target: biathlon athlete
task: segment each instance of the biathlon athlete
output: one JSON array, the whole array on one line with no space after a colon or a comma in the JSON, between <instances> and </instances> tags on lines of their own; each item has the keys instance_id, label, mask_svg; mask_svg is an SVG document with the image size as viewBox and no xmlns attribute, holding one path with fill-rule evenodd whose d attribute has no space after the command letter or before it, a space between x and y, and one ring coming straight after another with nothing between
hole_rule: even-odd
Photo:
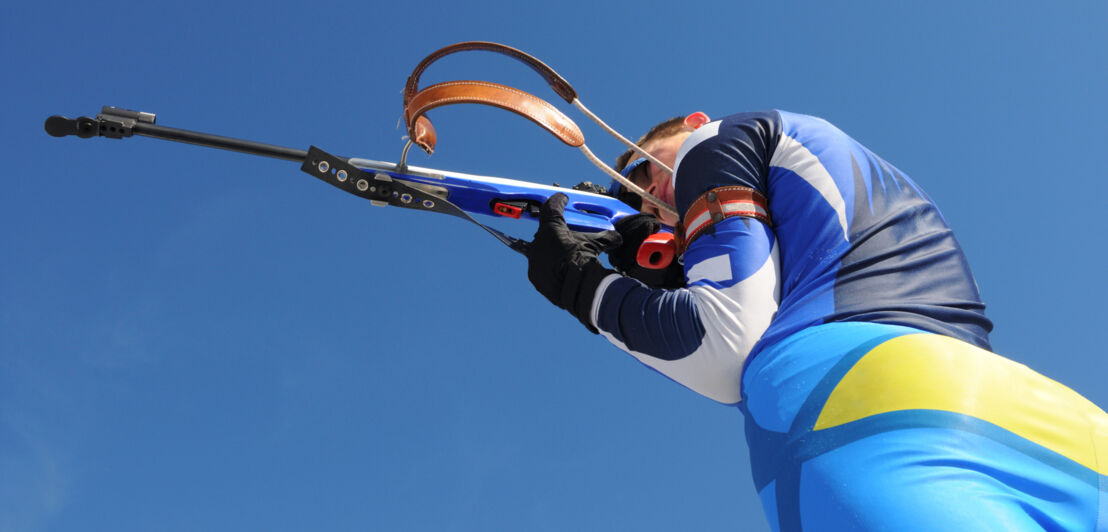
<instances>
[{"instance_id":1,"label":"biathlon athlete","mask_svg":"<svg viewBox=\"0 0 1108 532\"><path fill-rule=\"evenodd\" d=\"M1108 530L1108 414L1073 391L990 351L988 320L967 260L935 204L911 179L824 120L780 111L736 114L714 122L702 113L660 123L638 144L675 170L675 175L626 153L616 168L650 193L676 205L681 220L645 202L641 207L675 229L684 264L652 274L635 267L634 252L659 223L650 213L626 219L612 232L588 234L570 232L561 216L566 197L556 194L545 204L529 257L528 277L543 296L654 370L715 401L738 406L744 415L755 486L773 530ZM622 274L597 261L602 251Z\"/></svg>"}]
</instances>

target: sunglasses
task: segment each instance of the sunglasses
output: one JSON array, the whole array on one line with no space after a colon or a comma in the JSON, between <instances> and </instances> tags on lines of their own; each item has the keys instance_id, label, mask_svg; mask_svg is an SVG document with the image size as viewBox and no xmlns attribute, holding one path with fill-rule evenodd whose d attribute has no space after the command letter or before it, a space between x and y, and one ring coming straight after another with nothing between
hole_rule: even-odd
<instances>
[{"instance_id":1,"label":"sunglasses","mask_svg":"<svg viewBox=\"0 0 1108 532\"><path fill-rule=\"evenodd\" d=\"M639 158L628 164L620 173L622 176L635 183L645 183L648 179L648 175L649 161L644 158ZM610 190L610 194L631 207L636 210L642 210L642 197L625 187L619 181L613 181Z\"/></svg>"}]
</instances>

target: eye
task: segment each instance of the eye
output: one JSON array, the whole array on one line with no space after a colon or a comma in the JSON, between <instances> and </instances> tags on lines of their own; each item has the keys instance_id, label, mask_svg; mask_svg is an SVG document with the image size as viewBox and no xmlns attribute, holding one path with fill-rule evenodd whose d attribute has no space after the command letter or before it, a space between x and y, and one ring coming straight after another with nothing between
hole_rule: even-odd
<instances>
[{"instance_id":1,"label":"eye","mask_svg":"<svg viewBox=\"0 0 1108 532\"><path fill-rule=\"evenodd\" d=\"M634 170L632 177L633 181L634 182L645 189L647 187L651 184L650 163L644 163Z\"/></svg>"}]
</instances>

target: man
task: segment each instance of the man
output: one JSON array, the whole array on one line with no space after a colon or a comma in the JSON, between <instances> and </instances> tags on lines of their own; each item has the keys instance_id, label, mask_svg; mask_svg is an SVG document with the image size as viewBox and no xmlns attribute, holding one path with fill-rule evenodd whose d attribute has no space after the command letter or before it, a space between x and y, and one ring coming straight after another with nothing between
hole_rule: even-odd
<instances>
[{"instance_id":1,"label":"man","mask_svg":"<svg viewBox=\"0 0 1108 532\"><path fill-rule=\"evenodd\" d=\"M1108 415L1067 388L987 351L991 327L964 255L934 203L907 176L822 119L778 111L734 115L714 122L702 113L660 124L638 143L676 172L672 178L658 166L636 161L622 169L648 192L675 203L681 220L644 205L643 211L656 213L683 240L683 284L646 284L601 266L596 255L608 250L613 266L634 274L630 259L643 237L641 217L623 222L616 232L591 235L569 232L560 216L565 196L556 196L546 203L529 257L529 279L544 296L651 368L713 400L739 406L745 416L755 484L774 530L963 530L1102 529L1098 509L1108 517Z\"/></svg>"}]
</instances>

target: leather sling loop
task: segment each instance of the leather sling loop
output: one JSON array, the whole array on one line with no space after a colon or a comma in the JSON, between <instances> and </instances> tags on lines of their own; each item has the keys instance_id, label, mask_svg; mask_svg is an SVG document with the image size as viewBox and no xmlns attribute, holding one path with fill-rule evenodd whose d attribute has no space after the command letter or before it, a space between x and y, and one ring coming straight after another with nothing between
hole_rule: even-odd
<instances>
[{"instance_id":1,"label":"leather sling loop","mask_svg":"<svg viewBox=\"0 0 1108 532\"><path fill-rule=\"evenodd\" d=\"M584 137L578 126L560 111L545 101L530 94L516 89L495 83L479 81L452 81L432 85L414 94L405 109L405 118L409 125L415 127L409 130L409 138L428 153L433 153L437 138L433 127L423 114L434 108L451 104L474 103L488 105L514 112L531 120L553 134L569 146L578 147L584 144Z\"/></svg>"},{"instance_id":2,"label":"leather sling loop","mask_svg":"<svg viewBox=\"0 0 1108 532\"><path fill-rule=\"evenodd\" d=\"M482 50L500 53L516 59L526 64L543 77L550 87L569 104L578 97L569 82L544 63L530 55L522 51L502 44L482 41L468 41L454 44L440 49L425 57L416 67L408 79L405 87L404 102L406 107L418 89L418 84L420 76L431 64L444 56L459 52L473 50Z\"/></svg>"},{"instance_id":3,"label":"leather sling loop","mask_svg":"<svg viewBox=\"0 0 1108 532\"><path fill-rule=\"evenodd\" d=\"M503 54L523 62L539 74L555 92L570 104L576 99L576 93L569 82L544 63L523 51L498 43L479 41L468 41L454 44L440 49L425 57L415 68L407 80L404 91L404 116L410 140L429 154L433 153L438 140L434 127L424 113L428 110L444 105L463 103L478 103L490 105L514 112L542 126L570 146L579 147L584 143L583 136L575 123L555 108L542 100L525 92L498 84L477 82L456 82L452 85L442 84L433 85L421 91L418 86L423 72L434 62L448 55L464 51L481 50Z\"/></svg>"}]
</instances>

